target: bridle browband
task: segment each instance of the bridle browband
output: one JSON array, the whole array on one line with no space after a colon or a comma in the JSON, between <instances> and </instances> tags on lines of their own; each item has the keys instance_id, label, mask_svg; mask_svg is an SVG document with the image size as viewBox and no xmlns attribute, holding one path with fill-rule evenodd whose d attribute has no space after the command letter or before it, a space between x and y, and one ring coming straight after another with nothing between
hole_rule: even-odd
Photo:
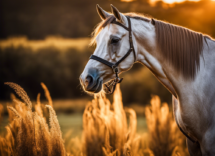
<instances>
[{"instance_id":1,"label":"bridle browband","mask_svg":"<svg viewBox=\"0 0 215 156\"><path fill-rule=\"evenodd\" d=\"M90 58L91 59L98 61L104 64L112 69L115 74L115 79L111 81L108 85L106 83L105 86L107 91L105 92L108 94L112 94L115 90L117 83L121 83L123 79L124 78L119 78L118 74L119 70L118 71L118 66L123 60L127 58L132 51L133 51L134 57L134 63L136 59L136 57L135 50L133 44L132 36L131 23L130 18L127 16L126 15L128 22L128 27L124 26L124 25L116 21L116 19L111 22L111 23L116 24L122 27L128 31L129 33L129 39L130 47L127 53L119 60L115 63L110 62L99 57L94 55L91 55ZM112 89L110 88L112 85Z\"/></svg>"}]
</instances>

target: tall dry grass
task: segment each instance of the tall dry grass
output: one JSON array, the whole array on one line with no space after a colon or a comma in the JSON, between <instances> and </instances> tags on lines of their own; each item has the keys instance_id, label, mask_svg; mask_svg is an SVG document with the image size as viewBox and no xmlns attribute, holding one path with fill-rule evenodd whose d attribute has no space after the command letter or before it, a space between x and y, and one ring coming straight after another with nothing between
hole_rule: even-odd
<instances>
[{"instance_id":1,"label":"tall dry grass","mask_svg":"<svg viewBox=\"0 0 215 156\"><path fill-rule=\"evenodd\" d=\"M136 129L137 123L136 116L135 112L131 109L123 109L122 96L118 85L116 91L114 94L114 101L112 105L111 105L110 101L106 98L104 94L96 95L95 96L94 100L87 105L85 111L83 115L83 141L84 155L91 156L99 156L130 155L133 144L136 137ZM127 121L126 112L130 119L129 126ZM91 148L96 147L98 148Z\"/></svg>"},{"instance_id":2,"label":"tall dry grass","mask_svg":"<svg viewBox=\"0 0 215 156\"><path fill-rule=\"evenodd\" d=\"M185 146L185 138L179 130L174 120L173 115L169 110L168 104L166 103L161 104L161 102L158 96L153 96L151 100L151 106L147 107L146 108L146 112L145 112L147 123L149 138L149 147L153 152L156 155L164 156L169 155L186 155L189 153L185 150L184 152Z\"/></svg>"},{"instance_id":3,"label":"tall dry grass","mask_svg":"<svg viewBox=\"0 0 215 156\"><path fill-rule=\"evenodd\" d=\"M15 90L15 91L20 97L24 102L20 101L14 96L12 96L13 100L13 106L8 106L9 118L11 119L9 124L10 125L6 126L7 132L6 137L1 138L1 155L26 156L62 156L66 155L66 153L59 124L54 110L52 106L46 104L46 106L49 111L49 126L46 121L43 115L39 100L37 101L36 108L37 108L35 112L32 111L32 104L26 92L18 85L14 83L5 83Z\"/></svg>"},{"instance_id":4,"label":"tall dry grass","mask_svg":"<svg viewBox=\"0 0 215 156\"><path fill-rule=\"evenodd\" d=\"M119 85L118 85L114 94L114 100L112 105L104 94L95 95L94 101L88 103L83 114L83 130L81 139L77 137L71 139L71 130L63 138L57 117L52 104L52 100L49 92L47 88L43 83L41 84L45 92L48 103L46 106L40 102L40 94L38 94L36 103L34 107L36 111L32 111L32 104L26 92L18 85L14 83L5 83L13 88L21 100L20 100L13 95L11 97L13 104L7 107L8 109L10 121L9 125L5 127L6 129L6 134L0 137L0 152L2 156L63 156L67 155L74 156L154 156L186 155L187 154L183 144L184 142L184 138L179 131L170 112L167 104L161 105L158 97L152 97L151 106L146 107L146 116L148 128L148 133L141 135L136 134L137 120L135 110L128 108L123 108L122 96ZM47 113L49 117L47 121Z\"/></svg>"}]
</instances>

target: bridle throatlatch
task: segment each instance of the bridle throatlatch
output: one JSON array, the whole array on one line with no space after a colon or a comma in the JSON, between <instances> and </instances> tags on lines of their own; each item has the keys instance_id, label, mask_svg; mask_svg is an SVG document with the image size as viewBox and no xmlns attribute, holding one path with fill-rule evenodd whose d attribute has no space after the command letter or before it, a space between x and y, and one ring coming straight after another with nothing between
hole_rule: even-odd
<instances>
[{"instance_id":1,"label":"bridle throatlatch","mask_svg":"<svg viewBox=\"0 0 215 156\"><path fill-rule=\"evenodd\" d=\"M133 44L132 36L131 31L132 31L131 29L131 25L130 18L126 16L128 21L128 28L122 24L120 23L115 20L110 23L116 24L122 27L128 31L129 33L129 38L130 48L126 54L119 60L115 63L110 62L99 57L94 55L91 55L90 58L91 59L98 61L106 65L112 69L115 74L115 78L108 83L108 84L109 85L105 84L106 89L105 87L105 92L108 94L112 94L115 90L117 83L121 83L123 79L124 78L119 78L118 74L119 70L118 71L118 66L124 59L128 57L131 52L133 51L134 57L134 61L136 60L136 56L135 51Z\"/></svg>"}]
</instances>

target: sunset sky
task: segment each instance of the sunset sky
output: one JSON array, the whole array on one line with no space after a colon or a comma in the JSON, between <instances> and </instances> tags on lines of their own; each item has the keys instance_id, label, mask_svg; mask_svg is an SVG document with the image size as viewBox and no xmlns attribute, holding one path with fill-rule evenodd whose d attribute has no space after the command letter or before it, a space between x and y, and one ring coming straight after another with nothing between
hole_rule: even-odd
<instances>
[{"instance_id":1,"label":"sunset sky","mask_svg":"<svg viewBox=\"0 0 215 156\"><path fill-rule=\"evenodd\" d=\"M169 4L177 3L181 3L185 1L190 1L197 2L201 0L149 0L151 4L153 4L159 1L162 1ZM124 2L129 2L134 1L136 0L120 0ZM215 0L211 0L211 1L215 1Z\"/></svg>"}]
</instances>

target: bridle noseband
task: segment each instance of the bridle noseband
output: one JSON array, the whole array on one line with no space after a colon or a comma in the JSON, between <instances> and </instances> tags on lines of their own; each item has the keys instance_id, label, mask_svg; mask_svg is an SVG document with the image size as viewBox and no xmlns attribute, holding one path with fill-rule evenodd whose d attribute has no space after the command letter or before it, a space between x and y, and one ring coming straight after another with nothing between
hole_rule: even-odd
<instances>
[{"instance_id":1,"label":"bridle noseband","mask_svg":"<svg viewBox=\"0 0 215 156\"><path fill-rule=\"evenodd\" d=\"M129 38L130 48L126 54L119 60L115 63L110 62L99 57L94 55L91 55L90 58L91 59L98 61L104 64L112 69L115 74L115 79L111 81L108 85L106 83L105 86L107 91L106 92L107 94L111 94L115 91L116 85L117 83L121 83L123 79L124 78L119 78L118 74L119 70L118 71L118 66L123 60L127 58L132 51L133 51L134 57L134 61L136 60L136 56L135 51L133 44L132 36L131 31L132 31L131 29L131 25L130 18L126 16L128 21L128 29L127 27L120 23L115 20L114 20L110 23L116 24L122 27L128 31L129 33ZM112 89L109 88L112 86Z\"/></svg>"}]
</instances>

